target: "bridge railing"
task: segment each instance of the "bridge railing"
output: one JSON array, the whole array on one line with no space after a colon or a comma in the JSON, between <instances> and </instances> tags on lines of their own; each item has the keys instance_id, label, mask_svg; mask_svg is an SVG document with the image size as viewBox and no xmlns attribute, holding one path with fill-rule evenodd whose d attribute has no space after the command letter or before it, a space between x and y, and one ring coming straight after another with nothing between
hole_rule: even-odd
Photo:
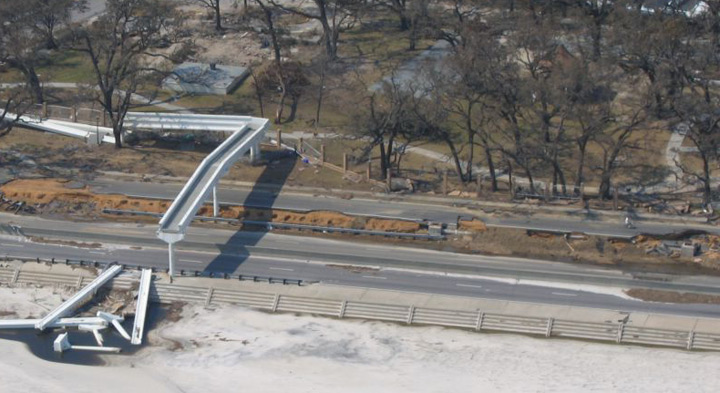
<instances>
[{"instance_id":1,"label":"bridge railing","mask_svg":"<svg viewBox=\"0 0 720 393\"><path fill-rule=\"evenodd\" d=\"M590 322L485 312L481 310L441 309L389 303L376 303L289 295L277 293L215 288L211 286L191 286L163 283L152 283L149 300L161 303L184 302L208 305L233 304L266 311L300 313L333 317L384 321L414 325L428 325L460 328L478 332L502 332L527 334L540 337L554 337L573 338L620 344L635 344L695 350L705 350L720 351L720 334L688 330L648 328L621 322ZM8 285L21 283L79 287L83 281L92 279L87 274L71 275L28 271L0 266L0 283ZM138 278L122 274L113 280L113 284L127 289Z\"/></svg>"}]
</instances>

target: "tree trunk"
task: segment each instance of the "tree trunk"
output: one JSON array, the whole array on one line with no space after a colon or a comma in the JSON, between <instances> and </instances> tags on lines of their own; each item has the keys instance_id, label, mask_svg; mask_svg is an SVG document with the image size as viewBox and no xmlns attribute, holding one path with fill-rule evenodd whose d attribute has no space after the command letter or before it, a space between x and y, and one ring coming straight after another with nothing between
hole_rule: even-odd
<instances>
[{"instance_id":1,"label":"tree trunk","mask_svg":"<svg viewBox=\"0 0 720 393\"><path fill-rule=\"evenodd\" d=\"M491 153L490 149L487 147L485 147L486 160L487 160L490 175L491 179L491 186L492 192L496 192L498 189L497 179L496 176L494 164Z\"/></svg>"},{"instance_id":2,"label":"tree trunk","mask_svg":"<svg viewBox=\"0 0 720 393\"><path fill-rule=\"evenodd\" d=\"M385 145L382 141L379 145L380 151L380 157L381 175L382 179L386 179L387 177L388 170L387 163L387 154L385 149Z\"/></svg>"},{"instance_id":3,"label":"tree trunk","mask_svg":"<svg viewBox=\"0 0 720 393\"><path fill-rule=\"evenodd\" d=\"M473 178L473 174L474 152L474 132L469 135L468 142L470 150L468 156L467 168L466 169L467 182L471 182Z\"/></svg>"},{"instance_id":4,"label":"tree trunk","mask_svg":"<svg viewBox=\"0 0 720 393\"><path fill-rule=\"evenodd\" d=\"M42 87L38 76L34 68L35 67L28 67L26 75L28 84L28 88L29 88L34 99L36 103L44 103L44 96Z\"/></svg>"},{"instance_id":5,"label":"tree trunk","mask_svg":"<svg viewBox=\"0 0 720 393\"><path fill-rule=\"evenodd\" d=\"M337 39L327 19L327 15L325 9L321 7L320 12L320 17L319 19L322 25L327 57L329 60L333 60L337 58Z\"/></svg>"},{"instance_id":6,"label":"tree trunk","mask_svg":"<svg viewBox=\"0 0 720 393\"><path fill-rule=\"evenodd\" d=\"M222 0L214 0L213 4L215 20L215 30L218 31L222 31L223 29L221 22L221 18L220 1Z\"/></svg>"},{"instance_id":7,"label":"tree trunk","mask_svg":"<svg viewBox=\"0 0 720 393\"><path fill-rule=\"evenodd\" d=\"M287 122L293 122L296 116L300 96L293 95L291 98L291 111L289 116L287 120Z\"/></svg>"},{"instance_id":8,"label":"tree trunk","mask_svg":"<svg viewBox=\"0 0 720 393\"><path fill-rule=\"evenodd\" d=\"M610 187L610 183L612 175L612 170L608 170L604 170L601 176L601 181L599 189L599 195L604 199L611 199Z\"/></svg>"},{"instance_id":9,"label":"tree trunk","mask_svg":"<svg viewBox=\"0 0 720 393\"><path fill-rule=\"evenodd\" d=\"M282 122L282 117L284 109L285 102L286 96L287 98L287 93L286 89L282 88L280 99L278 105L276 112L275 120L275 124L281 124Z\"/></svg>"},{"instance_id":10,"label":"tree trunk","mask_svg":"<svg viewBox=\"0 0 720 393\"><path fill-rule=\"evenodd\" d=\"M110 118L112 122L113 129L113 133L115 140L115 147L118 149L122 148L122 128L117 119L110 112Z\"/></svg>"},{"instance_id":11,"label":"tree trunk","mask_svg":"<svg viewBox=\"0 0 720 393\"><path fill-rule=\"evenodd\" d=\"M321 65L321 75L317 104L315 120L315 128L319 127L320 121L321 106L322 106L324 91L324 87L326 76L326 64L324 61Z\"/></svg>"},{"instance_id":12,"label":"tree trunk","mask_svg":"<svg viewBox=\"0 0 720 393\"><path fill-rule=\"evenodd\" d=\"M593 25L592 29L593 29L592 33L593 49L593 60L599 60L601 56L601 52L602 30L602 24L597 20Z\"/></svg>"},{"instance_id":13,"label":"tree trunk","mask_svg":"<svg viewBox=\"0 0 720 393\"><path fill-rule=\"evenodd\" d=\"M575 186L575 193L579 192L580 188L581 188L584 181L584 169L586 154L586 147L587 147L586 143L581 142L578 146L579 150L579 155L578 162L576 179Z\"/></svg>"},{"instance_id":14,"label":"tree trunk","mask_svg":"<svg viewBox=\"0 0 720 393\"><path fill-rule=\"evenodd\" d=\"M402 12L399 13L400 26L400 30L403 31L407 31L410 27L410 19Z\"/></svg>"},{"instance_id":15,"label":"tree trunk","mask_svg":"<svg viewBox=\"0 0 720 393\"><path fill-rule=\"evenodd\" d=\"M709 159L706 154L700 154L703 162L703 179L701 179L703 182L703 195L704 205L707 206L712 202L711 177Z\"/></svg>"},{"instance_id":16,"label":"tree trunk","mask_svg":"<svg viewBox=\"0 0 720 393\"><path fill-rule=\"evenodd\" d=\"M250 74L253 79L253 84L255 88L255 91L256 97L258 101L260 112L260 117L264 117L264 108L263 95L262 90L258 84L257 78L254 69L250 68Z\"/></svg>"}]
</instances>

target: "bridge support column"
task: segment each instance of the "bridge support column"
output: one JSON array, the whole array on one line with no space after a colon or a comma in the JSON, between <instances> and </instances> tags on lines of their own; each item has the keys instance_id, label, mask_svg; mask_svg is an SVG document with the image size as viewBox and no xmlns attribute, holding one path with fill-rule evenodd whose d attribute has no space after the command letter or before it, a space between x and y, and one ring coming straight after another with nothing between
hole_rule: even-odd
<instances>
[{"instance_id":1,"label":"bridge support column","mask_svg":"<svg viewBox=\"0 0 720 393\"><path fill-rule=\"evenodd\" d=\"M213 196L213 215L214 217L218 217L219 213L219 208L217 192L217 186L213 186L212 190Z\"/></svg>"},{"instance_id":2,"label":"bridge support column","mask_svg":"<svg viewBox=\"0 0 720 393\"><path fill-rule=\"evenodd\" d=\"M259 144L256 144L251 147L250 152L250 158L253 163L257 162L260 158L260 153L261 155Z\"/></svg>"},{"instance_id":3,"label":"bridge support column","mask_svg":"<svg viewBox=\"0 0 720 393\"><path fill-rule=\"evenodd\" d=\"M169 267L168 273L171 278L171 280L174 275L176 258L175 253L174 247L174 243L168 243Z\"/></svg>"}]
</instances>

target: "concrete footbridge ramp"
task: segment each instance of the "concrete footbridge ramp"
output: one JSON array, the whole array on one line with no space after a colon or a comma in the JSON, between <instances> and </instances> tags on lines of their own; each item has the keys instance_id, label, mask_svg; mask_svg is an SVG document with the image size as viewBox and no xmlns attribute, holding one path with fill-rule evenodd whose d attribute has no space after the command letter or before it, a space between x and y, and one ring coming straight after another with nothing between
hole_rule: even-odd
<instances>
[{"instance_id":1,"label":"concrete footbridge ramp","mask_svg":"<svg viewBox=\"0 0 720 393\"><path fill-rule=\"evenodd\" d=\"M157 236L168 244L169 258L169 274L173 275L175 262L174 244L183 239L187 228L194 218L198 210L204 203L212 191L213 197L213 211L216 217L218 213L217 192L217 184L221 178L239 158L249 152L253 160L259 157L259 144L263 140L268 123L267 119L243 116L154 113L131 112L127 114L125 122L126 128L174 130L183 130L225 132L233 132L230 136L205 158L176 197L160 221Z\"/></svg>"}]
</instances>

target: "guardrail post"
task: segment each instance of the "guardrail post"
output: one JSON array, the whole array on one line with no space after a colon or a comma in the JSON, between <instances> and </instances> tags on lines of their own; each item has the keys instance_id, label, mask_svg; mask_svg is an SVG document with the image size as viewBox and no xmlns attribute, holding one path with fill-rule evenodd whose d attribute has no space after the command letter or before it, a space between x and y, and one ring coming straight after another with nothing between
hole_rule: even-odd
<instances>
[{"instance_id":1,"label":"guardrail post","mask_svg":"<svg viewBox=\"0 0 720 393\"><path fill-rule=\"evenodd\" d=\"M340 310L338 316L339 318L343 318L344 316L347 304L347 301L342 301Z\"/></svg>"},{"instance_id":2,"label":"guardrail post","mask_svg":"<svg viewBox=\"0 0 720 393\"><path fill-rule=\"evenodd\" d=\"M476 322L476 331L480 331L482 328L483 322L484 324L485 313L479 311L478 314Z\"/></svg>"},{"instance_id":3,"label":"guardrail post","mask_svg":"<svg viewBox=\"0 0 720 393\"><path fill-rule=\"evenodd\" d=\"M303 137L300 137L299 140L299 145L298 152L301 154L305 153L304 152L304 142Z\"/></svg>"},{"instance_id":4,"label":"guardrail post","mask_svg":"<svg viewBox=\"0 0 720 393\"><path fill-rule=\"evenodd\" d=\"M43 102L42 105L42 117L44 118L48 118L48 109L47 102Z\"/></svg>"},{"instance_id":5,"label":"guardrail post","mask_svg":"<svg viewBox=\"0 0 720 393\"><path fill-rule=\"evenodd\" d=\"M688 332L687 345L686 349L688 350L692 350L694 342L695 332L693 331Z\"/></svg>"},{"instance_id":6,"label":"guardrail post","mask_svg":"<svg viewBox=\"0 0 720 393\"><path fill-rule=\"evenodd\" d=\"M77 109L76 107L72 107L71 110L71 121L73 122L77 122Z\"/></svg>"},{"instance_id":7,"label":"guardrail post","mask_svg":"<svg viewBox=\"0 0 720 393\"><path fill-rule=\"evenodd\" d=\"M371 180L372 166L372 162L370 161L368 161L366 173L367 180Z\"/></svg>"},{"instance_id":8,"label":"guardrail post","mask_svg":"<svg viewBox=\"0 0 720 393\"><path fill-rule=\"evenodd\" d=\"M13 276L11 280L11 284L16 284L18 280L20 273L20 269L15 269Z\"/></svg>"},{"instance_id":9,"label":"guardrail post","mask_svg":"<svg viewBox=\"0 0 720 393\"><path fill-rule=\"evenodd\" d=\"M211 305L212 299L214 292L214 288L210 287L207 292L205 302L205 307L207 307Z\"/></svg>"},{"instance_id":10,"label":"guardrail post","mask_svg":"<svg viewBox=\"0 0 720 393\"><path fill-rule=\"evenodd\" d=\"M616 340L617 343L621 343L622 341L624 330L625 324L623 323L621 323L618 327L617 335Z\"/></svg>"},{"instance_id":11,"label":"guardrail post","mask_svg":"<svg viewBox=\"0 0 720 393\"><path fill-rule=\"evenodd\" d=\"M277 145L278 149L282 147L282 131L283 130L279 129L277 131L277 138L276 136L277 141Z\"/></svg>"},{"instance_id":12,"label":"guardrail post","mask_svg":"<svg viewBox=\"0 0 720 393\"><path fill-rule=\"evenodd\" d=\"M323 144L319 147L321 148L320 153L321 153L320 156L321 164L324 164L326 159L325 145Z\"/></svg>"},{"instance_id":13,"label":"guardrail post","mask_svg":"<svg viewBox=\"0 0 720 393\"><path fill-rule=\"evenodd\" d=\"M271 311L274 312L276 312L279 304L280 299L280 295L278 294L276 294L274 299Z\"/></svg>"},{"instance_id":14,"label":"guardrail post","mask_svg":"<svg viewBox=\"0 0 720 393\"><path fill-rule=\"evenodd\" d=\"M415 311L415 307L416 306L412 305L409 307L407 319L407 324L412 324L412 321L414 317Z\"/></svg>"},{"instance_id":15,"label":"guardrail post","mask_svg":"<svg viewBox=\"0 0 720 393\"><path fill-rule=\"evenodd\" d=\"M343 173L346 173L348 170L348 157L347 153L343 153Z\"/></svg>"},{"instance_id":16,"label":"guardrail post","mask_svg":"<svg viewBox=\"0 0 720 393\"><path fill-rule=\"evenodd\" d=\"M547 327L545 335L547 337L551 337L553 327L554 323L554 318L548 318Z\"/></svg>"}]
</instances>

